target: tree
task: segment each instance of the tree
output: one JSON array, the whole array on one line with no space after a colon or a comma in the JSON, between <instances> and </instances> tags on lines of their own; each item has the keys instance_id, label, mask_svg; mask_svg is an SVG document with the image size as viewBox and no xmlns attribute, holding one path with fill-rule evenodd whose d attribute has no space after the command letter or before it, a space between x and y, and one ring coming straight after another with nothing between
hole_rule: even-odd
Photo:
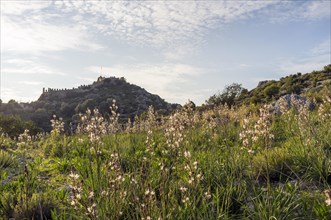
<instances>
[{"instance_id":1,"label":"tree","mask_svg":"<svg viewBox=\"0 0 331 220\"><path fill-rule=\"evenodd\" d=\"M0 127L4 133L8 134L11 138L17 137L24 132L25 129L28 129L30 134L35 135L36 133L41 131L40 129L36 127L36 126L32 121L28 121L26 122L22 121L20 117L16 115L6 115L0 114Z\"/></svg>"},{"instance_id":2,"label":"tree","mask_svg":"<svg viewBox=\"0 0 331 220\"><path fill-rule=\"evenodd\" d=\"M234 105L236 100L242 95L248 92L247 89L243 88L241 84L236 83L232 83L232 84L225 86L224 90L220 93L212 95L206 102L207 105L214 105L227 104L228 106L232 106Z\"/></svg>"}]
</instances>

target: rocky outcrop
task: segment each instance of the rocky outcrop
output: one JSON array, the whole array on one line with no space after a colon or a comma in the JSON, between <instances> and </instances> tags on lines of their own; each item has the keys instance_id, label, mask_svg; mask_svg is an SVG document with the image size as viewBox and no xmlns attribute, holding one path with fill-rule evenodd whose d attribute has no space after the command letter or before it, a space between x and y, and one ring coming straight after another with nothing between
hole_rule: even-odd
<instances>
[{"instance_id":1,"label":"rocky outcrop","mask_svg":"<svg viewBox=\"0 0 331 220\"><path fill-rule=\"evenodd\" d=\"M281 97L275 102L273 103L275 112L276 114L280 114L282 110L283 109L288 110L292 108L297 109L298 109L303 106L308 108L309 110L313 110L315 107L315 103L307 98L306 97L295 94L286 94Z\"/></svg>"}]
</instances>

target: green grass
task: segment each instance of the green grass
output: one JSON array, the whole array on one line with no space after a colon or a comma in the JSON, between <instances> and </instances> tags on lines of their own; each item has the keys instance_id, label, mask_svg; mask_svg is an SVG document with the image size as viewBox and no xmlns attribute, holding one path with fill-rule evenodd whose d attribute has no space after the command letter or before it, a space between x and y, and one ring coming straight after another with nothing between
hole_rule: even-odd
<instances>
[{"instance_id":1,"label":"green grass","mask_svg":"<svg viewBox=\"0 0 331 220\"><path fill-rule=\"evenodd\" d=\"M300 112L290 111L283 115L270 115L266 124L270 127L266 131L276 136L272 140L265 134L260 134L247 146L238 138L243 129L243 118L249 119L253 130L259 119L259 112L255 110L249 117L250 108L246 107L235 110L220 108L203 112L201 117L190 111L182 111L162 125L139 131L100 134L103 124L99 124L84 133L70 136L55 133L17 145L14 140L2 140L2 149L0 153L0 169L1 173L0 194L0 218L33 219L261 219L327 219L331 212L331 207L325 203L326 198L323 191L330 188L331 170L331 137L330 132L331 118L321 119L317 111L308 112L309 117L300 121ZM91 134L99 136L99 141L90 140Z\"/></svg>"}]
</instances>

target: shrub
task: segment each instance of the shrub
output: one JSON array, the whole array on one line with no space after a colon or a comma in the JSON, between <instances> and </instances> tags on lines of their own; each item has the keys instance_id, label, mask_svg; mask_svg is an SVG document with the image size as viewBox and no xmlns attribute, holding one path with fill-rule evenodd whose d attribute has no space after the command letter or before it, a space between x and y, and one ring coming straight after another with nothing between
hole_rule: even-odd
<instances>
[{"instance_id":1,"label":"shrub","mask_svg":"<svg viewBox=\"0 0 331 220\"><path fill-rule=\"evenodd\" d=\"M268 86L264 89L264 94L269 98L270 98L277 95L279 92L279 87L276 85L273 84Z\"/></svg>"}]
</instances>

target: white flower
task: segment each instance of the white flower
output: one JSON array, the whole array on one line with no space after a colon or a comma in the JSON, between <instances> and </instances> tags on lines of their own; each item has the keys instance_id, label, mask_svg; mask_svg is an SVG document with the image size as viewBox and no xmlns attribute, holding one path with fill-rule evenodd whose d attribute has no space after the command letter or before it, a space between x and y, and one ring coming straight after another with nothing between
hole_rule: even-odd
<instances>
[{"instance_id":1,"label":"white flower","mask_svg":"<svg viewBox=\"0 0 331 220\"><path fill-rule=\"evenodd\" d=\"M187 188L185 187L180 187L180 191L182 192L186 192L187 190Z\"/></svg>"},{"instance_id":2,"label":"white flower","mask_svg":"<svg viewBox=\"0 0 331 220\"><path fill-rule=\"evenodd\" d=\"M78 179L79 177L79 175L75 173L71 172L69 176L70 177L73 179Z\"/></svg>"},{"instance_id":3,"label":"white flower","mask_svg":"<svg viewBox=\"0 0 331 220\"><path fill-rule=\"evenodd\" d=\"M72 206L75 206L76 205L76 201L74 200L72 200L71 203Z\"/></svg>"},{"instance_id":4,"label":"white flower","mask_svg":"<svg viewBox=\"0 0 331 220\"><path fill-rule=\"evenodd\" d=\"M189 151L185 151L184 154L185 159L186 158L190 158L191 157L191 153Z\"/></svg>"},{"instance_id":5,"label":"white flower","mask_svg":"<svg viewBox=\"0 0 331 220\"><path fill-rule=\"evenodd\" d=\"M88 198L93 198L94 196L94 192L92 190L89 194Z\"/></svg>"}]
</instances>

